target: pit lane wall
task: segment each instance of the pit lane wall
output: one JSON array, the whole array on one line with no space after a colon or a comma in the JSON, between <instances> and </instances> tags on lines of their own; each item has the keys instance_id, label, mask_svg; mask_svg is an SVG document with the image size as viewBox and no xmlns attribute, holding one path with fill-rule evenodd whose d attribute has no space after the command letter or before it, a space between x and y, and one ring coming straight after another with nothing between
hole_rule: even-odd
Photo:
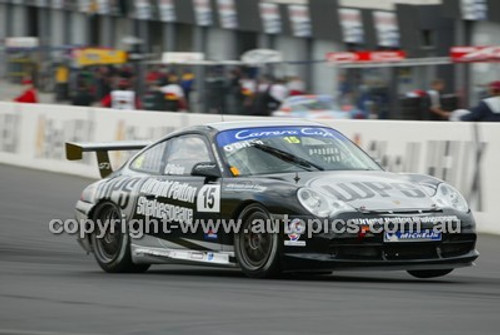
<instances>
[{"instance_id":1,"label":"pit lane wall","mask_svg":"<svg viewBox=\"0 0 500 335\"><path fill-rule=\"evenodd\" d=\"M373 157L379 160L388 171L399 172L426 173L447 181L462 191L469 201L475 213L479 232L500 234L500 224L496 216L497 203L500 199L500 124L392 121L330 120L322 122L341 131L362 147ZM35 105L0 102L0 163L8 164L94 178L99 178L94 154L85 154L82 161L70 162L65 159L64 145L65 141L88 142L102 142L126 140L154 140L182 127L221 121L220 115L177 113L165 113L141 111L120 111L107 109L53 105ZM112 153L113 166L121 164L130 153ZM224 116L225 121L242 121L252 119L248 117Z\"/></svg>"}]
</instances>

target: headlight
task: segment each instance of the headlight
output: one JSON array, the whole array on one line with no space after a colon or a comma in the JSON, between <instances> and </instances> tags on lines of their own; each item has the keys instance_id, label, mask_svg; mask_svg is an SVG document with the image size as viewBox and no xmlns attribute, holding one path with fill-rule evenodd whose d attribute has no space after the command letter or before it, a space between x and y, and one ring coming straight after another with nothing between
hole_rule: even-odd
<instances>
[{"instance_id":1,"label":"headlight","mask_svg":"<svg viewBox=\"0 0 500 335\"><path fill-rule=\"evenodd\" d=\"M312 189L308 188L300 188L297 194L299 202L311 213L319 217L325 218L336 214L342 211L352 210L352 208L342 201L336 199L331 197L328 197Z\"/></svg>"},{"instance_id":2,"label":"headlight","mask_svg":"<svg viewBox=\"0 0 500 335\"><path fill-rule=\"evenodd\" d=\"M434 202L440 207L444 207L453 208L459 211L466 213L470 210L466 200L460 193L460 192L450 185L446 184L447 183L443 183L438 186L436 193L433 197Z\"/></svg>"}]
</instances>

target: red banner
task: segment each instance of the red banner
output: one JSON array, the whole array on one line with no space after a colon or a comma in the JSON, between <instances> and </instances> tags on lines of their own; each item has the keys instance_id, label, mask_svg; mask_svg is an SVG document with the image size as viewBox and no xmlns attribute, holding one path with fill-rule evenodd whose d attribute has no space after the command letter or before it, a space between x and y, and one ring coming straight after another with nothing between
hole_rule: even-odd
<instances>
[{"instance_id":1,"label":"red banner","mask_svg":"<svg viewBox=\"0 0 500 335\"><path fill-rule=\"evenodd\" d=\"M463 47L454 47L451 49L450 56L453 62L461 63L482 62L500 62L500 46L465 46Z\"/></svg>"},{"instance_id":2,"label":"red banner","mask_svg":"<svg viewBox=\"0 0 500 335\"><path fill-rule=\"evenodd\" d=\"M347 63L370 62L382 63L387 62L397 62L406 59L406 53L400 50L398 51L370 51L348 52L333 52L327 53L326 58L328 62L333 63Z\"/></svg>"}]
</instances>

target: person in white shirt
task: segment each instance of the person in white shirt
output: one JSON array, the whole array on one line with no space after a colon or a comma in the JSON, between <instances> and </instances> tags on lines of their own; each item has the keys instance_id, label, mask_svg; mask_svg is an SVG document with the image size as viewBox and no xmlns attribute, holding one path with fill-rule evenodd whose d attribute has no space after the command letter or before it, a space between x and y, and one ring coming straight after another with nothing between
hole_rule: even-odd
<instances>
[{"instance_id":1,"label":"person in white shirt","mask_svg":"<svg viewBox=\"0 0 500 335\"><path fill-rule=\"evenodd\" d=\"M439 79L435 79L431 84L431 89L426 92L430 100L430 108L429 106L430 118L432 120L439 120L448 119L449 115L449 111L445 111L442 107L441 102L441 95L445 88L445 84L443 80Z\"/></svg>"},{"instance_id":2,"label":"person in white shirt","mask_svg":"<svg viewBox=\"0 0 500 335\"><path fill-rule=\"evenodd\" d=\"M134 110L139 108L139 103L135 93L130 87L130 82L126 79L120 79L118 85L118 89L112 91L100 101L103 107L110 107L114 109L121 110Z\"/></svg>"},{"instance_id":3,"label":"person in white shirt","mask_svg":"<svg viewBox=\"0 0 500 335\"><path fill-rule=\"evenodd\" d=\"M166 111L176 111L185 110L187 107L184 92L182 88L178 83L176 76L170 75L168 79L168 82L165 86L161 87L161 90L164 94L166 102Z\"/></svg>"},{"instance_id":4,"label":"person in white shirt","mask_svg":"<svg viewBox=\"0 0 500 335\"><path fill-rule=\"evenodd\" d=\"M468 121L491 122L500 122L500 81L495 81L490 84L490 91L491 97L482 100L477 107L473 108L470 113L463 115L461 118L462 121Z\"/></svg>"}]
</instances>

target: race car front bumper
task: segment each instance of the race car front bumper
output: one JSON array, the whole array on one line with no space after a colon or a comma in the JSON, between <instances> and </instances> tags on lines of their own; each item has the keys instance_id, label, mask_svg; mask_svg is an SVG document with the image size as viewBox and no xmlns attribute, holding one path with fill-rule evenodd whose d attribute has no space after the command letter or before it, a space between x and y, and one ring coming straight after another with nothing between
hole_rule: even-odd
<instances>
[{"instance_id":1,"label":"race car front bumper","mask_svg":"<svg viewBox=\"0 0 500 335\"><path fill-rule=\"evenodd\" d=\"M450 269L469 266L478 258L479 254L476 248L476 241L475 222L471 213L464 214L450 211L437 215L455 215L460 221L460 232L443 232L440 241L417 241L389 242L384 239L384 233L375 234L370 232L353 234L321 233L306 237L301 237L302 243L294 246L287 246L287 235L284 236L283 258L284 272L352 269L361 270L419 270ZM359 213L347 213L342 217L346 220L354 216L359 216ZM433 225L429 224L421 228L432 229ZM377 217L377 215L367 215L367 217ZM435 214L425 214L429 216Z\"/></svg>"}]
</instances>

